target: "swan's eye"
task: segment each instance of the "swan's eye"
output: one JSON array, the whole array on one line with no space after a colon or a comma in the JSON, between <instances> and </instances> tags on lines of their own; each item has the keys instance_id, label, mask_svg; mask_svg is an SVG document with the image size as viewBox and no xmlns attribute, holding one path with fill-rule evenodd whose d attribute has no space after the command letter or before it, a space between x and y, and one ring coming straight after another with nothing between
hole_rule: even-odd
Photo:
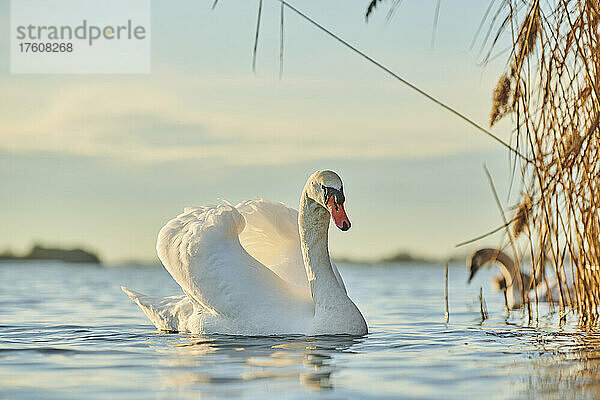
<instances>
[{"instance_id":1,"label":"swan's eye","mask_svg":"<svg viewBox=\"0 0 600 400\"><path fill-rule=\"evenodd\" d=\"M343 205L345 201L345 198L342 190L340 190L322 185L323 190L324 202L326 204L327 204L332 196L334 197L334 204L336 208L336 210L338 205Z\"/></svg>"}]
</instances>

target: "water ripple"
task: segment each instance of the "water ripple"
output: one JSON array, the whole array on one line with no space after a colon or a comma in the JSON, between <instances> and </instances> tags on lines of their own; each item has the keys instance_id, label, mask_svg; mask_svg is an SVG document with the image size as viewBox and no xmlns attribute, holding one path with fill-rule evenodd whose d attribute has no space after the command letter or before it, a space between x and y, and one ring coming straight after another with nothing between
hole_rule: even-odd
<instances>
[{"instance_id":1,"label":"water ripple","mask_svg":"<svg viewBox=\"0 0 600 400\"><path fill-rule=\"evenodd\" d=\"M465 394L473 397L516 398L596 398L600 392L600 333L580 330L574 325L556 326L551 318L542 318L538 324L529 325L520 312L505 317L502 298L485 289L490 320L481 322L477 300L478 288L465 286L463 265L450 268L450 324L443 323L442 270L417 265L396 268L362 267L341 267L350 295L364 312L370 326L370 333L364 337L332 336L306 337L298 336L245 337L217 335L209 336L158 332L118 288L122 283L156 295L179 294L179 289L164 270L157 268L77 268L56 263L46 265L21 263L17 266L0 266L0 398L195 398L199 397L298 398L316 397L333 398L463 398ZM27 279L14 280L16 267Z\"/></svg>"}]
</instances>

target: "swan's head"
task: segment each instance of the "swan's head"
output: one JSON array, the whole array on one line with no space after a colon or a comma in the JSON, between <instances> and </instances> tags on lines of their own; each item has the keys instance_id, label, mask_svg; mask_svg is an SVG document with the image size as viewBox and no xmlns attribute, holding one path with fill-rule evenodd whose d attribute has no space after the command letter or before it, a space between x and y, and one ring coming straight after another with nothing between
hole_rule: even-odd
<instances>
[{"instance_id":1,"label":"swan's head","mask_svg":"<svg viewBox=\"0 0 600 400\"><path fill-rule=\"evenodd\" d=\"M335 172L328 170L321 170L312 174L307 183L305 190L308 196L323 207L328 210L336 226L343 231L350 229L351 224L347 216L344 208L345 198L343 190L343 184L341 179Z\"/></svg>"},{"instance_id":2,"label":"swan's head","mask_svg":"<svg viewBox=\"0 0 600 400\"><path fill-rule=\"evenodd\" d=\"M489 256L484 256L481 250L473 253L467 262L467 266L469 271L469 275L468 284L472 280L478 270L483 266L490 261ZM506 280L503 275L497 275L492 281L492 286L495 291L505 290L507 289Z\"/></svg>"},{"instance_id":3,"label":"swan's head","mask_svg":"<svg viewBox=\"0 0 600 400\"><path fill-rule=\"evenodd\" d=\"M475 252L471 254L471 255L467 261L467 267L469 275L468 282L470 283L473 278L478 271L486 264L491 261L489 253L483 249Z\"/></svg>"}]
</instances>

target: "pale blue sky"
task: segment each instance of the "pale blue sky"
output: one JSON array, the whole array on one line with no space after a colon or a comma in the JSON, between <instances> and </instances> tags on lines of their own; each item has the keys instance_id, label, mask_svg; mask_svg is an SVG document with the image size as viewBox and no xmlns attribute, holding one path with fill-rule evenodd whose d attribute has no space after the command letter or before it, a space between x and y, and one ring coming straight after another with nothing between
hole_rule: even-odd
<instances>
[{"instance_id":1,"label":"pale blue sky","mask_svg":"<svg viewBox=\"0 0 600 400\"><path fill-rule=\"evenodd\" d=\"M157 1L152 2L152 75L9 75L8 52L9 1L0 3L0 53L5 54L0 65L0 203L2 219L0 247L23 251L35 241L51 245L84 245L98 251L105 260L154 259L155 236L162 225L185 206L216 202L220 197L233 202L261 196L296 207L303 183L313 170L328 168L338 171L345 182L348 213L354 227L347 233L332 230L331 249L335 255L375 259L404 249L439 257L452 253L454 244L497 226L500 220L481 167L487 162L505 199L510 159L506 151L447 112L404 87L288 12L286 16L285 71L282 82L278 80L279 9L275 0L266 0L256 76L250 66L257 3L221 0L215 11L210 11L211 1L192 0L175 2ZM467 51L488 2L474 1L442 1L435 49L429 49L435 1L405 0L390 23L385 23L386 3L366 25L363 19L366 1L310 1L292 3L410 80L484 124L488 122L492 91L505 64L503 57L481 69L476 51ZM493 130L507 139L510 127L507 121Z\"/></svg>"}]
</instances>

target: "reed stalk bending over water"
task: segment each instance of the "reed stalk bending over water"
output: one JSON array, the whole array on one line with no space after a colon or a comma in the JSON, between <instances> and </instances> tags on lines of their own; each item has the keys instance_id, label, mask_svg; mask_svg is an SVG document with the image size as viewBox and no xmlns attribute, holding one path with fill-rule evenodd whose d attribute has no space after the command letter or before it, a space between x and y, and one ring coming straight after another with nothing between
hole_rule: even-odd
<instances>
[{"instance_id":1,"label":"reed stalk bending over water","mask_svg":"<svg viewBox=\"0 0 600 400\"><path fill-rule=\"evenodd\" d=\"M501 76L494 92L490 123L491 127L506 116L511 114L515 128L513 143L529 160L515 158L514 164L522 179L523 191L521 201L514 214L512 229L507 232L509 241L526 245L529 258L540 261L532 264L532 277L537 277L544 258L539 255L545 252L549 269L556 278L559 286L557 301L562 319L569 310L577 311L582 323L598 322L600 301L600 167L599 94L600 74L600 2L596 0L558 0L547 2L536 0L501 0L495 2L498 25L489 29L497 32L494 43L501 34L510 32L513 44L507 72ZM570 294L565 284L568 273L575 283L574 294Z\"/></svg>"},{"instance_id":2,"label":"reed stalk bending over water","mask_svg":"<svg viewBox=\"0 0 600 400\"><path fill-rule=\"evenodd\" d=\"M510 34L512 44L507 71L501 76L493 93L490 128L510 114L514 124L514 136L509 144L471 120L410 84L415 90L436 102L510 149L514 172L520 172L523 188L520 203L512 219L501 228L512 226L506 233L518 265L525 255L536 261L531 265L534 288L539 285L535 281L546 259L557 281L560 319L564 319L569 310L577 311L582 323L596 323L600 316L600 188L600 133L599 128L600 94L598 86L600 82L600 0L491 0L481 25L490 20L483 47L490 47L485 62L497 57L491 55L503 34ZM576 285L572 295L565 285L567 273ZM382 0L371 0L365 16L370 15ZM539 300L523 298L531 320L531 302ZM399 3L394 1L392 11Z\"/></svg>"}]
</instances>

